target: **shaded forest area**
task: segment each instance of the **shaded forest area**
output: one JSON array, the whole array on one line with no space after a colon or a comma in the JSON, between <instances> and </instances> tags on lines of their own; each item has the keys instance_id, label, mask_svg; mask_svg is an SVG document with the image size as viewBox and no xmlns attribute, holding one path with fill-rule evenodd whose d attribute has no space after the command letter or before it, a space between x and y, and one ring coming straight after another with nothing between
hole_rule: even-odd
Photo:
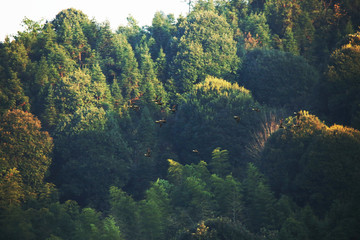
<instances>
[{"instance_id":1,"label":"shaded forest area","mask_svg":"<svg viewBox=\"0 0 360 240\"><path fill-rule=\"evenodd\" d=\"M79 10L67 9L59 12L52 21L40 22L24 19L26 30L0 43L0 239L38 239L51 240L72 239L183 240L187 239L306 240L332 239L341 240L360 239L360 33L360 0L201 0L194 2L188 15L177 19L161 12L156 13L150 26L140 27L132 17L128 17L128 25L120 27L114 32L107 23L98 23Z\"/></svg>"}]
</instances>

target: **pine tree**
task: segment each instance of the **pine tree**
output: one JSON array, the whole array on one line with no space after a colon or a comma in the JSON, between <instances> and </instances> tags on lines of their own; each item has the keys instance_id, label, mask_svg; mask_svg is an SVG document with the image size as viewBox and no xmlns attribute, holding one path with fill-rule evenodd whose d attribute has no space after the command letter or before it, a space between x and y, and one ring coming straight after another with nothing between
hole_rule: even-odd
<instances>
[{"instance_id":1,"label":"pine tree","mask_svg":"<svg viewBox=\"0 0 360 240\"><path fill-rule=\"evenodd\" d=\"M243 182L244 209L245 221L248 228L253 231L258 231L262 228L273 229L276 218L275 211L275 198L264 178L264 177L255 166L250 162L247 169L246 176Z\"/></svg>"},{"instance_id":2,"label":"pine tree","mask_svg":"<svg viewBox=\"0 0 360 240\"><path fill-rule=\"evenodd\" d=\"M213 173L217 174L218 176L223 177L227 176L230 172L231 170L231 166L229 162L229 154L227 150L221 150L221 148L217 148L213 150L212 154L212 158L209 164L209 166Z\"/></svg>"},{"instance_id":3,"label":"pine tree","mask_svg":"<svg viewBox=\"0 0 360 240\"><path fill-rule=\"evenodd\" d=\"M184 92L190 90L193 84L203 81L209 75L216 77L232 80L233 75L239 67L239 59L236 54L237 53L233 33L230 28L224 17L217 15L215 11L203 10L199 10L193 12L178 28L177 53L172 62L172 75L179 92ZM206 32L202 30L206 28Z\"/></svg>"},{"instance_id":4,"label":"pine tree","mask_svg":"<svg viewBox=\"0 0 360 240\"><path fill-rule=\"evenodd\" d=\"M48 93L46 98L45 99L45 109L44 113L42 117L44 124L47 129L52 130L55 126L58 120L57 110L55 105L54 92L52 85L50 84L48 89Z\"/></svg>"},{"instance_id":5,"label":"pine tree","mask_svg":"<svg viewBox=\"0 0 360 240\"><path fill-rule=\"evenodd\" d=\"M121 233L123 232L125 239L139 239L139 234L140 234L138 222L139 222L138 209L136 202L128 195L120 189L116 187L110 187L110 197L111 213L114 217L119 225Z\"/></svg>"}]
</instances>

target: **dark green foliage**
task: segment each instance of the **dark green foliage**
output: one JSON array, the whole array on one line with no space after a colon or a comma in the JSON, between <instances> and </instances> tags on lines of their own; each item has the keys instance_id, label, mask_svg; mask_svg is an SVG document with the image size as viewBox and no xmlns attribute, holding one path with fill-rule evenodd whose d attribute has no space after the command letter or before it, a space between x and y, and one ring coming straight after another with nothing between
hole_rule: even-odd
<instances>
[{"instance_id":1,"label":"dark green foliage","mask_svg":"<svg viewBox=\"0 0 360 240\"><path fill-rule=\"evenodd\" d=\"M355 32L359 23L359 1L295 0L202 0L186 2L191 10L187 16L176 19L172 14L156 13L151 26L141 27L132 16L128 18L128 25L119 27L115 34L108 23L98 23L77 9L65 9L45 24L25 18L23 22L25 30L0 44L0 239L42 239L46 240L111 239L247 239L251 240L314 239L359 239L360 164L360 132L352 128L338 125L329 127L315 116L298 109L310 109L327 121L359 128L359 33ZM295 116L284 119L295 111Z\"/></svg>"},{"instance_id":2,"label":"dark green foliage","mask_svg":"<svg viewBox=\"0 0 360 240\"><path fill-rule=\"evenodd\" d=\"M283 225L279 233L279 239L282 240L304 240L309 239L307 235L307 233L305 227L303 223L296 220L290 217L290 218L287 219Z\"/></svg>"},{"instance_id":3,"label":"dark green foliage","mask_svg":"<svg viewBox=\"0 0 360 240\"><path fill-rule=\"evenodd\" d=\"M101 58L100 63L103 72L107 79L107 81L112 83L115 78L119 86L122 91L122 96L127 99L130 99L138 95L139 72L138 68L138 64L135 58L134 52L125 35L121 34L116 34L112 33L109 26L106 25L100 29L100 40L97 48Z\"/></svg>"},{"instance_id":4,"label":"dark green foliage","mask_svg":"<svg viewBox=\"0 0 360 240\"><path fill-rule=\"evenodd\" d=\"M171 215L172 209L170 204L170 200L168 192L166 188L168 183L166 180L158 180L146 191L146 196L144 200L140 202L140 215L142 216L140 219L140 226L142 230L142 235L149 239L164 239L169 236L171 232L170 230L172 223Z\"/></svg>"},{"instance_id":5,"label":"dark green foliage","mask_svg":"<svg viewBox=\"0 0 360 240\"><path fill-rule=\"evenodd\" d=\"M274 229L276 220L276 211L274 207L275 205L275 198L263 176L259 171L253 164L249 163L247 169L246 175L243 184L244 206L244 210L245 222L249 229L252 231L258 232L261 228Z\"/></svg>"},{"instance_id":6,"label":"dark green foliage","mask_svg":"<svg viewBox=\"0 0 360 240\"><path fill-rule=\"evenodd\" d=\"M292 110L297 110L301 107L311 108L313 104L312 101L312 92L318 81L319 75L313 67L309 65L305 59L301 57L275 50L255 50L248 53L244 62L240 82L247 88L252 91L254 98L261 103L278 107L286 107Z\"/></svg>"},{"instance_id":7,"label":"dark green foliage","mask_svg":"<svg viewBox=\"0 0 360 240\"><path fill-rule=\"evenodd\" d=\"M137 208L136 203L131 196L127 195L124 191L116 187L110 187L110 195L111 213L117 221L120 227L123 232L126 239L138 239L139 231L139 224L138 226L139 217L137 212Z\"/></svg>"},{"instance_id":8,"label":"dark green foliage","mask_svg":"<svg viewBox=\"0 0 360 240\"><path fill-rule=\"evenodd\" d=\"M173 15L169 15L165 16L166 15L162 12L157 12L154 17L152 21L152 25L150 26L149 26L148 30L154 39L156 43L152 48L151 52L154 59L160 57L159 53L162 48L164 52L164 53L169 56L171 50L170 47L170 42L176 31L175 20Z\"/></svg>"},{"instance_id":9,"label":"dark green foliage","mask_svg":"<svg viewBox=\"0 0 360 240\"><path fill-rule=\"evenodd\" d=\"M102 218L100 213L93 209L89 208L85 208L81 209L75 201L66 201L65 203L61 204L57 202L51 203L45 207L24 209L18 208L12 208L5 211L2 210L0 217L1 226L0 230L2 238L11 240L20 238L27 239L55 239L53 240L66 239L72 240L79 239L93 239L99 240L104 239L108 240L113 239L123 239L118 226L116 225L113 216Z\"/></svg>"},{"instance_id":10,"label":"dark green foliage","mask_svg":"<svg viewBox=\"0 0 360 240\"><path fill-rule=\"evenodd\" d=\"M245 147L251 138L252 131L256 130L256 123L260 123L261 113L251 109L259 105L254 102L250 93L247 89L220 79L209 77L204 82L197 84L194 88L185 98L178 109L175 118L175 122L171 133L173 137L174 146L182 162L188 163L193 162L197 162L201 159L210 159L210 154L216 147L227 148L230 153L230 164L231 168L225 167L224 171L228 171L241 166L244 162L246 154ZM240 123L233 119L235 114L241 117ZM198 154L193 152L193 150L198 150Z\"/></svg>"},{"instance_id":11,"label":"dark green foliage","mask_svg":"<svg viewBox=\"0 0 360 240\"><path fill-rule=\"evenodd\" d=\"M230 174L231 170L231 166L229 160L229 154L227 150L221 150L220 148L216 148L212 153L212 158L210 162L209 166L214 173L221 177L225 177L226 175Z\"/></svg>"},{"instance_id":12,"label":"dark green foliage","mask_svg":"<svg viewBox=\"0 0 360 240\"><path fill-rule=\"evenodd\" d=\"M245 45L244 47L248 50L254 48L263 48L267 49L271 47L271 34L267 21L266 17L264 13L252 13L246 17L246 19L241 22L241 29L246 36L244 36L245 38ZM255 42L248 42L252 39L249 38L254 38Z\"/></svg>"},{"instance_id":13,"label":"dark green foliage","mask_svg":"<svg viewBox=\"0 0 360 240\"><path fill-rule=\"evenodd\" d=\"M335 125L329 128L316 117L305 112L301 112L299 120L289 117L285 130L279 131L270 138L263 154L263 169L269 177L272 186L276 193L282 193L289 194L299 205L309 204L316 209L317 213L324 213L332 204L336 199L351 199L358 194L360 188L355 184L345 183L350 179L357 183L358 176L357 172L359 167L358 160L359 139L360 135L358 131L353 129Z\"/></svg>"},{"instance_id":14,"label":"dark green foliage","mask_svg":"<svg viewBox=\"0 0 360 240\"><path fill-rule=\"evenodd\" d=\"M233 222L240 221L243 215L243 202L242 187L241 183L236 180L232 175L228 175L224 178L219 178L216 174L212 174L210 181L212 190L214 197L214 205L215 215L227 217L233 221Z\"/></svg>"},{"instance_id":15,"label":"dark green foliage","mask_svg":"<svg viewBox=\"0 0 360 240\"><path fill-rule=\"evenodd\" d=\"M360 87L360 76L359 72L360 64L360 32L349 35L343 40L341 46L333 52L330 58L328 69L323 80L324 91L326 92L326 100L327 106L324 106L326 111L334 121L340 123L352 126L358 129L360 128L360 99L358 94Z\"/></svg>"},{"instance_id":16,"label":"dark green foliage","mask_svg":"<svg viewBox=\"0 0 360 240\"><path fill-rule=\"evenodd\" d=\"M142 28L138 25L138 23L136 19L130 15L130 16L127 17L127 25L125 26L119 26L118 30L115 32L118 34L120 34L126 37L127 41L129 42L133 49L135 49L145 34L145 33Z\"/></svg>"},{"instance_id":17,"label":"dark green foliage","mask_svg":"<svg viewBox=\"0 0 360 240\"><path fill-rule=\"evenodd\" d=\"M233 35L225 19L217 14L213 11L203 10L192 12L188 17L178 28L177 53L173 60L172 71L172 75L179 92L187 91L191 89L193 83L197 83L204 80L209 75L221 78L231 79L231 78L238 68L239 60L236 54L236 44L233 39Z\"/></svg>"},{"instance_id":18,"label":"dark green foliage","mask_svg":"<svg viewBox=\"0 0 360 240\"><path fill-rule=\"evenodd\" d=\"M261 238L255 235L250 232L239 222L234 222L227 218L217 218L213 219L210 219L204 222L199 223L198 225L191 229L183 232L178 235L173 239L180 240L212 240L223 239L234 240L238 239L247 240L256 240Z\"/></svg>"},{"instance_id":19,"label":"dark green foliage","mask_svg":"<svg viewBox=\"0 0 360 240\"><path fill-rule=\"evenodd\" d=\"M331 207L325 219L325 227L324 238L333 239L351 239L355 238L356 239L359 233L359 228L357 227L360 222L359 215L359 211L357 205L357 201L353 197L350 201L346 200L335 201ZM357 198L359 196L357 192Z\"/></svg>"},{"instance_id":20,"label":"dark green foliage","mask_svg":"<svg viewBox=\"0 0 360 240\"><path fill-rule=\"evenodd\" d=\"M14 41L12 42L7 41L0 45L0 115L7 111L5 110L11 109L15 109L30 110L29 98L25 94L24 87L24 83L20 82L20 78L26 70L29 60L26 50L23 44Z\"/></svg>"},{"instance_id":21,"label":"dark green foliage","mask_svg":"<svg viewBox=\"0 0 360 240\"><path fill-rule=\"evenodd\" d=\"M203 219L210 217L212 216L213 195L207 183L210 177L206 162L202 161L198 165L193 164L184 166L169 159L170 164L169 169L169 177L175 180L175 188L173 189L171 197L181 223L188 226Z\"/></svg>"},{"instance_id":22,"label":"dark green foliage","mask_svg":"<svg viewBox=\"0 0 360 240\"><path fill-rule=\"evenodd\" d=\"M119 130L118 126L119 122L116 117L107 119L104 112L100 112L96 109L83 109L84 111L75 114L73 118L61 130L68 135L58 137L57 140L55 163L53 171L56 178L55 181L60 188L63 199L73 198L81 204L88 204L102 209L107 207L106 201L109 187L114 184L118 186L124 186L129 179L130 151Z\"/></svg>"},{"instance_id":23,"label":"dark green foliage","mask_svg":"<svg viewBox=\"0 0 360 240\"><path fill-rule=\"evenodd\" d=\"M57 42L63 45L70 55L71 58L81 65L86 63L86 59L91 55L90 47L84 34L85 27L90 24L90 22L85 14L80 11L71 8L62 11L58 14L52 22L53 27L57 33Z\"/></svg>"},{"instance_id":24,"label":"dark green foliage","mask_svg":"<svg viewBox=\"0 0 360 240\"><path fill-rule=\"evenodd\" d=\"M1 162L0 169L2 172L0 181L2 202L10 206L14 203L15 204L24 197L27 199L36 198L39 193L44 187L44 179L51 162L51 154L53 146L53 142L47 131L41 131L41 124L39 120L30 113L17 109L13 110L9 110L0 117L0 158Z\"/></svg>"}]
</instances>

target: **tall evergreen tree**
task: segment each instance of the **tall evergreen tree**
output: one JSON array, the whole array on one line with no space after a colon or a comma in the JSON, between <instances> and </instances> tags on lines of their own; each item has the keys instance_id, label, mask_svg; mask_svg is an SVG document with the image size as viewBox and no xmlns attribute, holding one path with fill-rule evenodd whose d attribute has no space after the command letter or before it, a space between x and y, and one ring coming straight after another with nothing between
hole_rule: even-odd
<instances>
[{"instance_id":1,"label":"tall evergreen tree","mask_svg":"<svg viewBox=\"0 0 360 240\"><path fill-rule=\"evenodd\" d=\"M51 156L53 145L52 139L47 132L42 131L40 121L30 113L17 109L13 110L9 110L2 115L0 122L0 152L2 157L1 170L6 172L13 171L14 178L17 183L14 182L15 185L24 186L23 192L26 198L36 197L45 184L44 179L51 162ZM2 181L4 181L7 175L8 174L2 175ZM19 180L18 176L21 176Z\"/></svg>"},{"instance_id":2,"label":"tall evergreen tree","mask_svg":"<svg viewBox=\"0 0 360 240\"><path fill-rule=\"evenodd\" d=\"M230 29L228 24L222 16L217 15L215 11L202 10L192 12L188 17L178 28L178 32L177 53L173 60L172 66L173 70L172 75L179 92L187 91L191 89L193 84L204 80L209 75L230 80L237 69L239 64L239 60L236 54L236 44L233 38L233 33Z\"/></svg>"}]
</instances>

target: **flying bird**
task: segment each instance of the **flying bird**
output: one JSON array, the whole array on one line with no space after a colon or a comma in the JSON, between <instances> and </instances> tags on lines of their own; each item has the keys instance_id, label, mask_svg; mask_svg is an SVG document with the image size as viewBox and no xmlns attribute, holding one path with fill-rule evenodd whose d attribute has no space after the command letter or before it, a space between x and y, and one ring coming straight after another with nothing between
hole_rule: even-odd
<instances>
[{"instance_id":1,"label":"flying bird","mask_svg":"<svg viewBox=\"0 0 360 240\"><path fill-rule=\"evenodd\" d=\"M130 109L131 108L134 110L139 111L140 107L141 106L136 105L132 105L134 104L130 105Z\"/></svg>"},{"instance_id":2,"label":"flying bird","mask_svg":"<svg viewBox=\"0 0 360 240\"><path fill-rule=\"evenodd\" d=\"M25 100L23 103L18 106L22 107L26 105L26 104Z\"/></svg>"},{"instance_id":3,"label":"flying bird","mask_svg":"<svg viewBox=\"0 0 360 240\"><path fill-rule=\"evenodd\" d=\"M151 157L151 152L150 148L147 148L147 152L143 155L146 157Z\"/></svg>"},{"instance_id":4,"label":"flying bird","mask_svg":"<svg viewBox=\"0 0 360 240\"><path fill-rule=\"evenodd\" d=\"M158 105L163 105L163 102L161 102L161 97L160 100L156 101L155 103Z\"/></svg>"},{"instance_id":5,"label":"flying bird","mask_svg":"<svg viewBox=\"0 0 360 240\"><path fill-rule=\"evenodd\" d=\"M166 121L165 119L160 119L162 120L156 120L155 123L158 123L160 126L161 128L163 124L167 122Z\"/></svg>"},{"instance_id":6,"label":"flying bird","mask_svg":"<svg viewBox=\"0 0 360 240\"><path fill-rule=\"evenodd\" d=\"M298 121L301 115L301 113L299 110L298 112L294 112L294 116L295 114Z\"/></svg>"},{"instance_id":7,"label":"flying bird","mask_svg":"<svg viewBox=\"0 0 360 240\"><path fill-rule=\"evenodd\" d=\"M284 129L285 127L283 125L283 119L280 120L279 129Z\"/></svg>"},{"instance_id":8,"label":"flying bird","mask_svg":"<svg viewBox=\"0 0 360 240\"><path fill-rule=\"evenodd\" d=\"M256 107L254 107L253 106L252 111L260 112L260 109Z\"/></svg>"},{"instance_id":9,"label":"flying bird","mask_svg":"<svg viewBox=\"0 0 360 240\"><path fill-rule=\"evenodd\" d=\"M176 112L176 104L175 106L174 104L170 110L174 113Z\"/></svg>"},{"instance_id":10,"label":"flying bird","mask_svg":"<svg viewBox=\"0 0 360 240\"><path fill-rule=\"evenodd\" d=\"M158 101L158 95L156 95L154 100L151 101L155 102Z\"/></svg>"},{"instance_id":11,"label":"flying bird","mask_svg":"<svg viewBox=\"0 0 360 240\"><path fill-rule=\"evenodd\" d=\"M162 97L158 97L158 95L156 95L154 100L151 100L157 104L158 105L163 105L163 102L161 101L162 99Z\"/></svg>"}]
</instances>

